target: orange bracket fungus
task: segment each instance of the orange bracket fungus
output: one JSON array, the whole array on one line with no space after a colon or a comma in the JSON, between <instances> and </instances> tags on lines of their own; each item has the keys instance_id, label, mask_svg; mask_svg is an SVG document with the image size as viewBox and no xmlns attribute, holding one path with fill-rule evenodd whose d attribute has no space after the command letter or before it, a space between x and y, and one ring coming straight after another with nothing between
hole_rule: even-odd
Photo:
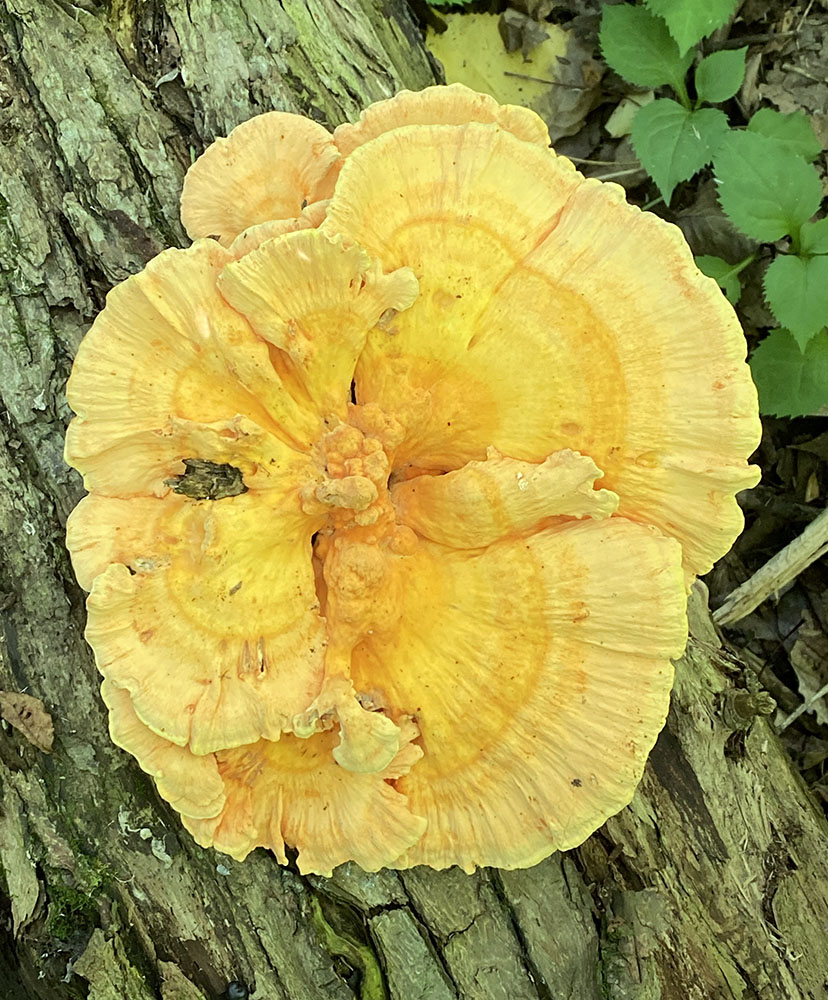
<instances>
[{"instance_id":1,"label":"orange bracket fungus","mask_svg":"<svg viewBox=\"0 0 828 1000\"><path fill-rule=\"evenodd\" d=\"M216 142L189 170L181 212L193 246L167 250L114 290L80 346L67 391L74 412L65 451L89 490L68 521L68 542L79 581L88 591L88 626L114 742L134 755L197 841L240 859L261 845L282 860L295 848L300 870L325 874L349 859L364 867L527 866L582 841L630 800L667 712L674 659L686 645L686 587L728 549L743 524L734 494L757 482L747 459L760 439L757 407L739 323L713 281L699 273L678 229L625 203L621 187L585 179L551 150L540 118L455 85L397 94L332 132L296 114L262 114Z\"/></svg>"}]
</instances>

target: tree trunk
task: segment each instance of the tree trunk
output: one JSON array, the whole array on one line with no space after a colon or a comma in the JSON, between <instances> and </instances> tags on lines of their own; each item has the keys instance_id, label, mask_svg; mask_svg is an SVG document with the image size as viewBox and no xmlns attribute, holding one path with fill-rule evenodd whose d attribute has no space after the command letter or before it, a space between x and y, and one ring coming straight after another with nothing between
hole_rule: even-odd
<instances>
[{"instance_id":1,"label":"tree trunk","mask_svg":"<svg viewBox=\"0 0 828 1000\"><path fill-rule=\"evenodd\" d=\"M64 519L83 491L61 459L67 411L62 389L78 342L109 288L167 245L184 244L176 204L185 167L211 138L269 107L303 111L332 126L401 87L421 88L434 78L411 15L401 0L110 0L4 0L0 13L0 688L41 698L54 723L54 750L48 755L8 723L0 731L0 993L11 999L214 1000L236 979L262 1000L451 1000L711 1000L739 998L790 1000L825 997L828 969L828 829L765 720L750 721L750 697L741 668L722 653L700 591L694 592L694 638L679 666L672 710L635 801L578 850L554 856L530 871L364 873L350 864L330 878L302 877L260 850L242 864L196 846L131 758L110 744L93 659L83 640L83 603L63 547ZM34 740L45 736L36 716L18 721Z\"/></svg>"}]
</instances>

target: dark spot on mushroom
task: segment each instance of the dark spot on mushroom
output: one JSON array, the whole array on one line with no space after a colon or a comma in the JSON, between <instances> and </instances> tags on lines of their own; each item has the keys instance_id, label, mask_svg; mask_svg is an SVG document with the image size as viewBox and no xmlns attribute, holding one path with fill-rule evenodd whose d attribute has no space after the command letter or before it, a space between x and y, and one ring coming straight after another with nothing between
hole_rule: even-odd
<instances>
[{"instance_id":1,"label":"dark spot on mushroom","mask_svg":"<svg viewBox=\"0 0 828 1000\"><path fill-rule=\"evenodd\" d=\"M239 591L242 586L243 581L238 581L234 586L230 588L229 593L231 596L235 594Z\"/></svg>"},{"instance_id":2,"label":"dark spot on mushroom","mask_svg":"<svg viewBox=\"0 0 828 1000\"><path fill-rule=\"evenodd\" d=\"M575 787L581 787L582 785L582 780L579 778L575 778L571 780L571 785Z\"/></svg>"},{"instance_id":3,"label":"dark spot on mushroom","mask_svg":"<svg viewBox=\"0 0 828 1000\"><path fill-rule=\"evenodd\" d=\"M229 464L221 464L194 458L186 458L182 460L186 470L184 474L164 481L175 492L195 500L217 500L242 494L248 491L243 481L241 470Z\"/></svg>"},{"instance_id":4,"label":"dark spot on mushroom","mask_svg":"<svg viewBox=\"0 0 828 1000\"><path fill-rule=\"evenodd\" d=\"M352 380L350 388L350 400L355 406L357 402L356 391L356 385L354 380Z\"/></svg>"}]
</instances>

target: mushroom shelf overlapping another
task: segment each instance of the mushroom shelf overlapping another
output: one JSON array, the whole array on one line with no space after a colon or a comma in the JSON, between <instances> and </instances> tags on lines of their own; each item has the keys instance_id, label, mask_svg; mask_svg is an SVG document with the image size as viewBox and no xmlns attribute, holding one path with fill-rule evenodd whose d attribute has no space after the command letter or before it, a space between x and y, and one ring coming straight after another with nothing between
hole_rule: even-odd
<instances>
[{"instance_id":1,"label":"mushroom shelf overlapping another","mask_svg":"<svg viewBox=\"0 0 828 1000\"><path fill-rule=\"evenodd\" d=\"M181 214L194 245L166 251L114 290L80 346L67 391L74 412L65 453L90 491L69 518L68 543L80 584L89 591L87 638L95 652L114 742L134 755L197 841L241 859L260 845L284 861L294 848L300 870L325 874L349 859L369 870L417 865L524 867L579 843L630 801L668 709L672 664L686 643L686 587L728 549L743 524L734 495L758 479L746 460L760 439L757 406L739 323L713 281L699 273L678 229L625 203L621 188L585 179L551 150L540 118L455 85L399 94L332 132L301 116L275 112L252 119L212 145L187 173Z\"/></svg>"}]
</instances>

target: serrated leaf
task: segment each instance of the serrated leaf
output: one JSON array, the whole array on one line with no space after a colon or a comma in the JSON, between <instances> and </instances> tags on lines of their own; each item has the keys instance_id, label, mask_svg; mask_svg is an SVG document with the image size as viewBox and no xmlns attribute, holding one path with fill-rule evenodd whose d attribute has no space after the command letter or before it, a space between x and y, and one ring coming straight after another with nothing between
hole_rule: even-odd
<instances>
[{"instance_id":1,"label":"serrated leaf","mask_svg":"<svg viewBox=\"0 0 828 1000\"><path fill-rule=\"evenodd\" d=\"M767 269L764 279L765 297L778 322L790 330L802 351L813 337L828 324L828 256L801 257L794 255L784 255L776 258Z\"/></svg>"},{"instance_id":2,"label":"serrated leaf","mask_svg":"<svg viewBox=\"0 0 828 1000\"><path fill-rule=\"evenodd\" d=\"M684 53L729 20L737 6L738 0L645 0L647 8L654 14L663 18L671 35L678 45L680 52Z\"/></svg>"},{"instance_id":3,"label":"serrated leaf","mask_svg":"<svg viewBox=\"0 0 828 1000\"><path fill-rule=\"evenodd\" d=\"M800 229L800 245L802 253L815 254L828 254L828 218L824 218L815 222L805 222Z\"/></svg>"},{"instance_id":4,"label":"serrated leaf","mask_svg":"<svg viewBox=\"0 0 828 1000\"><path fill-rule=\"evenodd\" d=\"M719 199L724 211L741 231L760 242L772 242L787 234L792 234L818 210L822 196L822 186L816 171L800 156L793 154L775 141L755 132L730 130L714 155L714 168L719 188Z\"/></svg>"},{"instance_id":5,"label":"serrated leaf","mask_svg":"<svg viewBox=\"0 0 828 1000\"><path fill-rule=\"evenodd\" d=\"M721 257L710 255L700 255L695 258L696 265L702 273L716 280L731 304L736 305L741 295L741 285L736 268Z\"/></svg>"},{"instance_id":6,"label":"serrated leaf","mask_svg":"<svg viewBox=\"0 0 828 1000\"><path fill-rule=\"evenodd\" d=\"M691 112L669 99L661 99L641 108L633 120L631 138L635 152L641 163L656 183L665 201L669 201L676 184L691 177L711 160L716 149L729 129L724 113L716 109L703 109Z\"/></svg>"},{"instance_id":7,"label":"serrated leaf","mask_svg":"<svg viewBox=\"0 0 828 1000\"><path fill-rule=\"evenodd\" d=\"M745 75L745 60L747 47L734 50L722 50L711 54L703 59L696 68L694 79L698 101L705 103L718 103L728 100L736 94L741 86Z\"/></svg>"},{"instance_id":8,"label":"serrated leaf","mask_svg":"<svg viewBox=\"0 0 828 1000\"><path fill-rule=\"evenodd\" d=\"M604 7L600 31L600 41L603 57L610 66L629 82L642 87L653 88L668 84L678 91L684 89L684 79L693 57L692 53L681 55L664 22L643 8L621 4Z\"/></svg>"},{"instance_id":9,"label":"serrated leaf","mask_svg":"<svg viewBox=\"0 0 828 1000\"><path fill-rule=\"evenodd\" d=\"M779 416L798 416L815 414L828 405L828 336L820 335L812 339L803 353L790 332L784 329L772 330L758 346L750 359L752 373L759 395L761 413Z\"/></svg>"},{"instance_id":10,"label":"serrated leaf","mask_svg":"<svg viewBox=\"0 0 828 1000\"><path fill-rule=\"evenodd\" d=\"M776 140L784 145L788 150L801 156L811 163L821 152L821 145L815 134L809 118L803 110L785 114L770 108L763 108L756 112L751 118L748 124L748 130Z\"/></svg>"}]
</instances>

